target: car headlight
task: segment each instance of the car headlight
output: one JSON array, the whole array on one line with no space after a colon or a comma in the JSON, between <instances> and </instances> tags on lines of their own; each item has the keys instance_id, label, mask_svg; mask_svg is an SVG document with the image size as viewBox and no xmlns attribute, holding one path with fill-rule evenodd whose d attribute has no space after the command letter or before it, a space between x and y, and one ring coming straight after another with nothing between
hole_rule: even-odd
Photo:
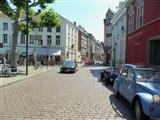
<instances>
[{"instance_id":1,"label":"car headlight","mask_svg":"<svg viewBox=\"0 0 160 120\"><path fill-rule=\"evenodd\" d=\"M156 95L153 96L153 101L156 103L160 103L160 96Z\"/></svg>"}]
</instances>

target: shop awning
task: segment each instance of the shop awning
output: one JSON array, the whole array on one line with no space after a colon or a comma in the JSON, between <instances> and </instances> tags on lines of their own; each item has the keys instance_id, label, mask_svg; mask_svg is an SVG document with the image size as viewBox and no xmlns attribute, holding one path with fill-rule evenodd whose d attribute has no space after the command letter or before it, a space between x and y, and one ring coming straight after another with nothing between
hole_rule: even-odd
<instances>
[{"instance_id":1,"label":"shop awning","mask_svg":"<svg viewBox=\"0 0 160 120\"><path fill-rule=\"evenodd\" d=\"M58 51L52 54L52 56L60 56L61 54L61 50L58 50Z\"/></svg>"},{"instance_id":2,"label":"shop awning","mask_svg":"<svg viewBox=\"0 0 160 120\"><path fill-rule=\"evenodd\" d=\"M56 56L57 54L57 56L61 55L61 49L59 48L37 48L36 51L37 55L41 55L48 56L46 55L52 56Z\"/></svg>"}]
</instances>

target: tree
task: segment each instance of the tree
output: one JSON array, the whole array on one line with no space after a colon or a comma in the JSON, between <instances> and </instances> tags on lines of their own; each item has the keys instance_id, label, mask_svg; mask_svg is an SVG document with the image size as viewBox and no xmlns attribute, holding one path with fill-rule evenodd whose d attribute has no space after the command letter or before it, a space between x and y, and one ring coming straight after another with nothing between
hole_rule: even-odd
<instances>
[{"instance_id":1,"label":"tree","mask_svg":"<svg viewBox=\"0 0 160 120\"><path fill-rule=\"evenodd\" d=\"M4 12L2 13L10 17L14 21L13 26L12 43L12 52L11 63L15 68L16 64L16 51L18 35L19 31L21 31L24 35L26 32L26 24L23 22L26 21L26 4L27 0L4 0L0 0L0 11ZM58 14L55 13L53 9L50 9L46 10L47 6L47 4L53 3L56 0L28 0L29 1L29 15L28 13L29 19L29 31L36 27L55 27L60 25L60 19L58 15ZM35 17L33 17L35 13L33 10L33 7L35 7L38 6L41 8L42 12L40 15L40 20L37 20L39 21L32 19ZM25 15L24 16L24 17L21 16Z\"/></svg>"}]
</instances>

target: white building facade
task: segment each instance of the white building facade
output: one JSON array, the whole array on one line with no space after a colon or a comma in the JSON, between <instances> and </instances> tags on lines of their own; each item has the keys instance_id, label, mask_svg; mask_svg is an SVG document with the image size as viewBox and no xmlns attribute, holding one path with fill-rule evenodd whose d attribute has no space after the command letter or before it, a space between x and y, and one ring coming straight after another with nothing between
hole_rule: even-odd
<instances>
[{"instance_id":1,"label":"white building facade","mask_svg":"<svg viewBox=\"0 0 160 120\"><path fill-rule=\"evenodd\" d=\"M94 61L102 62L103 58L102 58L104 53L102 44L98 41L95 41L95 50L94 59L93 57Z\"/></svg>"},{"instance_id":2,"label":"white building facade","mask_svg":"<svg viewBox=\"0 0 160 120\"><path fill-rule=\"evenodd\" d=\"M126 11L125 2L120 2L119 4L119 8L117 12L115 14L111 21L112 25L112 54L111 56L112 66L119 67L120 67L120 65L125 63L126 53Z\"/></svg>"},{"instance_id":3,"label":"white building facade","mask_svg":"<svg viewBox=\"0 0 160 120\"><path fill-rule=\"evenodd\" d=\"M103 63L106 65L110 65L111 61L110 63L111 59L111 55L112 43L111 36L112 38L112 28L111 19L112 19L114 14L110 8L109 8L106 14L104 21L104 47L103 45L104 49L104 56L103 61L104 59Z\"/></svg>"},{"instance_id":4,"label":"white building facade","mask_svg":"<svg viewBox=\"0 0 160 120\"><path fill-rule=\"evenodd\" d=\"M87 59L88 59L88 33L85 29L85 28L80 25L78 27L78 39L79 43L78 48L81 54L80 56L81 60L81 62Z\"/></svg>"},{"instance_id":5,"label":"white building facade","mask_svg":"<svg viewBox=\"0 0 160 120\"><path fill-rule=\"evenodd\" d=\"M36 56L38 61L42 61L43 59L43 65L44 63L45 65L48 60L52 59L52 62L62 62L66 59L77 59L78 37L78 30L75 24L74 24L68 20L61 16L60 15L61 24L59 27L53 28L45 28L47 27L41 28L35 28L29 35L29 46L28 50L29 58L29 63L32 64L31 62L33 61L35 56ZM6 57L9 62L10 59L9 57L11 53L12 43L12 33L13 33L12 29L12 25L13 21L2 13L0 13L0 59L3 59L3 57ZM17 51L16 49L17 55L17 63L18 61L21 65L25 59L26 51L26 36L22 34L19 32L17 44Z\"/></svg>"}]
</instances>

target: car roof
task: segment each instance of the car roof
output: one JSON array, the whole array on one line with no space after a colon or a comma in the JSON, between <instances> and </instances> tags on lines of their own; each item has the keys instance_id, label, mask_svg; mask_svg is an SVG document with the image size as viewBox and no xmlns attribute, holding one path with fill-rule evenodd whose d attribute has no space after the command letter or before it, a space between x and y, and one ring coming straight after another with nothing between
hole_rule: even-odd
<instances>
[{"instance_id":1,"label":"car roof","mask_svg":"<svg viewBox=\"0 0 160 120\"><path fill-rule=\"evenodd\" d=\"M66 59L64 62L68 61L71 62L69 61L73 62L75 61Z\"/></svg>"},{"instance_id":2,"label":"car roof","mask_svg":"<svg viewBox=\"0 0 160 120\"><path fill-rule=\"evenodd\" d=\"M149 69L147 70L151 69L149 70L159 69L160 71L160 67L158 66L154 67L156 66L151 66L140 64L124 64L121 66L127 66L131 67L135 69L144 69L142 70L147 69L145 70Z\"/></svg>"}]
</instances>

